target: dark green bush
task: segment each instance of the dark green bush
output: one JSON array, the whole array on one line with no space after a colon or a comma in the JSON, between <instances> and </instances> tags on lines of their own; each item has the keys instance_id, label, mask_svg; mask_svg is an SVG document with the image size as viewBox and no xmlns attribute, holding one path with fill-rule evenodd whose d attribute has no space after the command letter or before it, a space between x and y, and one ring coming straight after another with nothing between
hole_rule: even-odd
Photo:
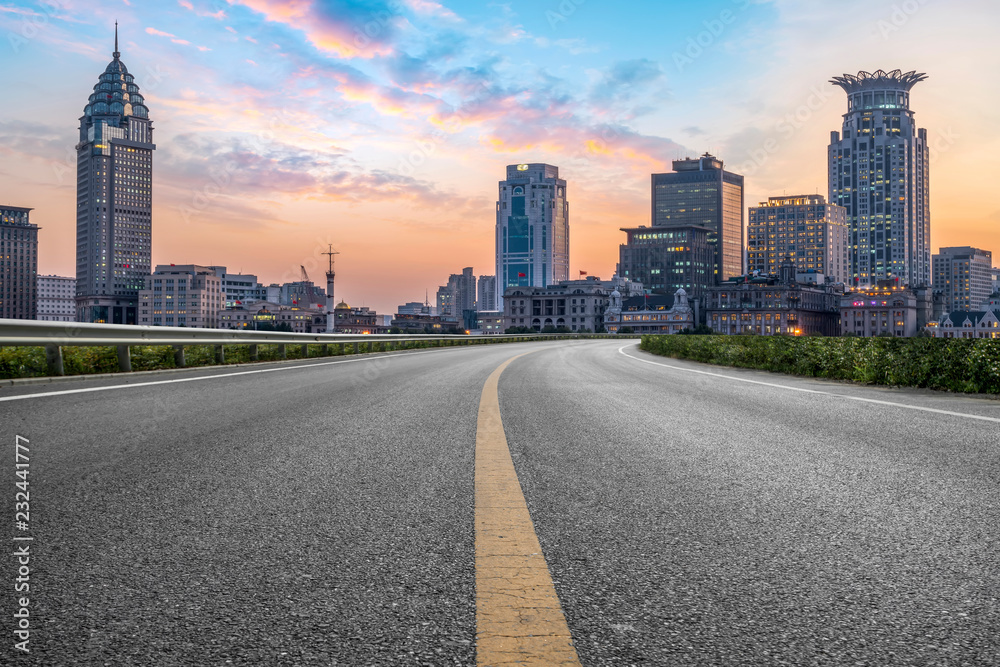
<instances>
[{"instance_id":1,"label":"dark green bush","mask_svg":"<svg viewBox=\"0 0 1000 667\"><path fill-rule=\"evenodd\" d=\"M641 349L659 355L721 365L758 369L805 376L820 377L870 384L918 387L959 392L1000 394L1000 340L979 339L895 338L886 337L868 338L847 337L841 338L773 336L650 336L642 336Z\"/></svg>"}]
</instances>

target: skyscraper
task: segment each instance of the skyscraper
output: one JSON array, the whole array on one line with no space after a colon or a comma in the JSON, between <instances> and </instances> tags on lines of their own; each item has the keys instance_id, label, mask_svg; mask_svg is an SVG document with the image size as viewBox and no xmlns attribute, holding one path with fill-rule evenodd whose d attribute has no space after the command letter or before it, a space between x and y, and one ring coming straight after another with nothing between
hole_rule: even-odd
<instances>
[{"instance_id":1,"label":"skyscraper","mask_svg":"<svg viewBox=\"0 0 1000 667\"><path fill-rule=\"evenodd\" d=\"M743 226L743 176L724 170L724 162L707 153L699 158L673 161L673 173L652 174L652 224L654 228L703 227L711 233L708 241L716 243L714 264L710 276L713 284L743 274L744 231Z\"/></svg>"},{"instance_id":2,"label":"skyscraper","mask_svg":"<svg viewBox=\"0 0 1000 667\"><path fill-rule=\"evenodd\" d=\"M993 291L992 270L992 252L966 246L964 247L943 247L932 257L934 289L942 291L945 301L945 312L979 310L981 304L989 298Z\"/></svg>"},{"instance_id":3,"label":"skyscraper","mask_svg":"<svg viewBox=\"0 0 1000 667\"><path fill-rule=\"evenodd\" d=\"M120 57L116 24L114 59L100 76L81 117L79 141L76 147L78 160L76 305L78 321L136 325L139 291L144 289L151 263L151 210L153 130L142 95Z\"/></svg>"},{"instance_id":4,"label":"skyscraper","mask_svg":"<svg viewBox=\"0 0 1000 667\"><path fill-rule=\"evenodd\" d=\"M851 249L851 284L872 287L879 279L898 278L903 285L928 286L931 280L928 148L926 129L917 129L910 105L910 88L927 78L925 74L895 70L889 73L880 70L832 78L831 82L844 89L848 96L848 108L841 133L832 131L828 157L830 203L846 207Z\"/></svg>"},{"instance_id":5,"label":"skyscraper","mask_svg":"<svg viewBox=\"0 0 1000 667\"><path fill-rule=\"evenodd\" d=\"M38 227L30 222L29 214L32 209L12 206L0 206L0 318L27 319L35 319L37 312L37 285Z\"/></svg>"},{"instance_id":6,"label":"skyscraper","mask_svg":"<svg viewBox=\"0 0 1000 667\"><path fill-rule=\"evenodd\" d=\"M566 196L566 181L559 178L558 166L534 163L507 166L507 179L499 182L499 198L497 202L496 245L497 309L502 309L502 297L505 289L520 286L533 286L544 287L569 278L569 206Z\"/></svg>"},{"instance_id":7,"label":"skyscraper","mask_svg":"<svg viewBox=\"0 0 1000 667\"><path fill-rule=\"evenodd\" d=\"M787 197L771 197L757 207L749 207L748 236L748 272L759 271L763 276L779 275L779 268L786 256L790 256L798 272L814 272L832 278L834 282L847 283L850 254L848 250L848 229L846 223L846 209L827 203L822 195L798 195Z\"/></svg>"},{"instance_id":8,"label":"skyscraper","mask_svg":"<svg viewBox=\"0 0 1000 667\"><path fill-rule=\"evenodd\" d=\"M484 275L478 277L477 288L477 293L476 310L482 312L492 312L497 311L496 292L496 276L490 275Z\"/></svg>"}]
</instances>

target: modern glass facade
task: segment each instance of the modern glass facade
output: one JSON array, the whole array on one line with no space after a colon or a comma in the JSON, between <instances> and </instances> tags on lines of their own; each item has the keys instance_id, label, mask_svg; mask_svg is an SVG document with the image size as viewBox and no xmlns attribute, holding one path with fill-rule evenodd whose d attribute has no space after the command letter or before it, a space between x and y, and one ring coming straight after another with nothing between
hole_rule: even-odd
<instances>
[{"instance_id":1,"label":"modern glass facade","mask_svg":"<svg viewBox=\"0 0 1000 667\"><path fill-rule=\"evenodd\" d=\"M927 75L897 70L888 73L879 70L834 78L831 82L843 88L848 96L848 110L844 117L842 132L832 132L828 151L829 201L847 209L851 256L851 282L856 286L870 287L887 278L898 278L901 284L926 287L931 281L928 144L926 129L917 129L910 105L910 89Z\"/></svg>"},{"instance_id":2,"label":"modern glass facade","mask_svg":"<svg viewBox=\"0 0 1000 667\"><path fill-rule=\"evenodd\" d=\"M143 289L151 267L152 154L152 126L144 100L134 79L120 59L116 32L114 58L100 76L80 119L79 142L76 147L78 164L77 201L77 321L136 325L139 291Z\"/></svg>"},{"instance_id":3,"label":"modern glass facade","mask_svg":"<svg viewBox=\"0 0 1000 667\"><path fill-rule=\"evenodd\" d=\"M644 288L658 294L672 295L682 287L689 296L700 297L707 286L714 284L714 267L717 234L703 227L691 226L664 228L649 227L621 228L627 235L627 243L620 246L619 276L642 284Z\"/></svg>"},{"instance_id":4,"label":"modern glass facade","mask_svg":"<svg viewBox=\"0 0 1000 667\"><path fill-rule=\"evenodd\" d=\"M652 205L651 218L653 227L675 228L697 226L709 230L713 235L711 241L716 244L710 284L717 284L723 280L743 274L744 229L743 224L743 177L724 170L724 162L706 153L702 158L673 161L674 173L652 174Z\"/></svg>"},{"instance_id":5,"label":"modern glass facade","mask_svg":"<svg viewBox=\"0 0 1000 667\"><path fill-rule=\"evenodd\" d=\"M521 164L507 166L507 179L499 182L499 196L497 204L496 239L496 308L502 308L503 291L511 287L548 286L569 278L569 206L566 196L566 181L559 178L558 167L545 164Z\"/></svg>"}]
</instances>

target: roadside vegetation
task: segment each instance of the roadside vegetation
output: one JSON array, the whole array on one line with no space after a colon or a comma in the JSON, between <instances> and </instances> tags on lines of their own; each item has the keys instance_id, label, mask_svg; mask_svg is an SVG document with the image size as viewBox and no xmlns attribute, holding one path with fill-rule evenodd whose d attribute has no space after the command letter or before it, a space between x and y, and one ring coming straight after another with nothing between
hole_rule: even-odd
<instances>
[{"instance_id":1,"label":"roadside vegetation","mask_svg":"<svg viewBox=\"0 0 1000 667\"><path fill-rule=\"evenodd\" d=\"M876 385L916 387L967 393L1000 394L1000 341L984 339L813 337L722 335L648 335L642 337L640 349L659 355L719 365L763 370L812 377L820 377Z\"/></svg>"}]
</instances>

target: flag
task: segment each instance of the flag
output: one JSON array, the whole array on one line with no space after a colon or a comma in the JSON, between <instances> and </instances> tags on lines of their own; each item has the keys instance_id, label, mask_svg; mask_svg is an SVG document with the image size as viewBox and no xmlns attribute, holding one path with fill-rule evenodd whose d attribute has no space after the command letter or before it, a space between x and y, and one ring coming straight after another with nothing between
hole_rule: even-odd
<instances>
[{"instance_id":1,"label":"flag","mask_svg":"<svg viewBox=\"0 0 1000 667\"><path fill-rule=\"evenodd\" d=\"M518 273L518 277L521 278L526 277L526 273L520 272L522 273Z\"/></svg>"},{"instance_id":2,"label":"flag","mask_svg":"<svg viewBox=\"0 0 1000 667\"><path fill-rule=\"evenodd\" d=\"M242 305L242 302L238 300L234 302L236 303L234 304L238 305Z\"/></svg>"},{"instance_id":3,"label":"flag","mask_svg":"<svg viewBox=\"0 0 1000 667\"><path fill-rule=\"evenodd\" d=\"M584 276L588 275L588 272L586 271L581 271L583 270L579 271L580 276Z\"/></svg>"}]
</instances>

